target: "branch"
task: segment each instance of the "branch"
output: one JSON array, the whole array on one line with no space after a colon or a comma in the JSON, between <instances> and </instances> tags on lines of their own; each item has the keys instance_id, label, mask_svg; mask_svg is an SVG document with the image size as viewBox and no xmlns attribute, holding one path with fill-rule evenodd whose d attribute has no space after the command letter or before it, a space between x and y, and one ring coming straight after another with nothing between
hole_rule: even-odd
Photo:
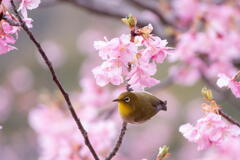
<instances>
[{"instance_id":1,"label":"branch","mask_svg":"<svg viewBox=\"0 0 240 160\"><path fill-rule=\"evenodd\" d=\"M2 19L6 21L12 26L21 26L21 23L18 22L10 18L8 17L10 16L4 15L3 14Z\"/></svg>"},{"instance_id":2,"label":"branch","mask_svg":"<svg viewBox=\"0 0 240 160\"><path fill-rule=\"evenodd\" d=\"M128 1L137 6L150 11L156 15L162 23L162 24L174 27L174 28L178 28L175 24L171 22L165 17L164 16L160 11L161 10L157 7L155 6L158 6L154 4L150 5L152 4L148 1L136 0L128 0Z\"/></svg>"},{"instance_id":3,"label":"branch","mask_svg":"<svg viewBox=\"0 0 240 160\"><path fill-rule=\"evenodd\" d=\"M86 146L88 147L93 156L95 160L100 160L89 140L87 132L84 128L79 118L78 117L76 112L73 107L68 94L64 89L62 85L58 79L51 63L46 54L43 50L40 44L36 39L28 28L25 23L22 19L17 11L16 7L13 1L14 0L11 0L11 4L16 15L16 16L21 24L21 26L23 29L27 34L32 42L34 43L43 59L48 67L53 79L53 80L59 89L63 96L68 106L68 108L79 129L82 134L85 141Z\"/></svg>"},{"instance_id":4,"label":"branch","mask_svg":"<svg viewBox=\"0 0 240 160\"><path fill-rule=\"evenodd\" d=\"M221 110L219 110L219 114L231 123L238 126L240 129L240 123L239 122L235 120L231 117L225 113Z\"/></svg>"},{"instance_id":5,"label":"branch","mask_svg":"<svg viewBox=\"0 0 240 160\"><path fill-rule=\"evenodd\" d=\"M60 2L64 2L69 3L75 6L86 10L91 12L92 13L105 16L109 16L115 18L121 18L126 16L127 14L128 16L128 12L127 12L121 8L116 8L109 5L104 4L103 2L99 3L96 3L95 0L59 0Z\"/></svg>"},{"instance_id":6,"label":"branch","mask_svg":"<svg viewBox=\"0 0 240 160\"><path fill-rule=\"evenodd\" d=\"M213 82L211 81L202 73L202 77L203 81L207 83L212 89L216 91L216 93L221 97L219 98L223 101L225 101L221 99L226 99L233 105L237 105L235 104L239 105L237 102L236 104L232 97L231 98L227 92L222 90L217 86L216 85L215 83L211 83ZM219 114L231 123L238 126L240 129L240 123L232 118L232 117L228 115L221 109L219 109Z\"/></svg>"},{"instance_id":7,"label":"branch","mask_svg":"<svg viewBox=\"0 0 240 160\"><path fill-rule=\"evenodd\" d=\"M127 122L123 121L122 125L121 132L118 139L116 144L112 151L110 153L105 159L106 160L110 160L115 156L119 149L122 143L124 135L125 135L127 128Z\"/></svg>"},{"instance_id":8,"label":"branch","mask_svg":"<svg viewBox=\"0 0 240 160\"><path fill-rule=\"evenodd\" d=\"M132 13L133 11L127 8L130 8L122 5L114 6L116 5L110 5L106 3L100 2L95 1L97 0L58 0L59 2L63 2L68 3L72 5L81 9L84 9L89 12L98 15L105 16L117 19L119 20L120 19L127 16L130 12L131 13L134 15L141 15L138 13ZM138 16L135 17L138 19L138 25L143 26L145 26L149 24L150 23L152 24L154 28L153 33L160 36L165 38L166 37L162 28L162 26L160 22L152 21L146 18Z\"/></svg>"}]
</instances>

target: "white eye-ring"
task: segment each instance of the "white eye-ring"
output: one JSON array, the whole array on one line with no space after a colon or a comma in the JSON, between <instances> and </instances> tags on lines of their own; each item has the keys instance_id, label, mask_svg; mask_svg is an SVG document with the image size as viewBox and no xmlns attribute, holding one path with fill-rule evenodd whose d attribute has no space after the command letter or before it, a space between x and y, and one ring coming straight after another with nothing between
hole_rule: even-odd
<instances>
[{"instance_id":1,"label":"white eye-ring","mask_svg":"<svg viewBox=\"0 0 240 160\"><path fill-rule=\"evenodd\" d=\"M125 97L124 100L124 101L128 103L129 101L130 103L130 98L129 97Z\"/></svg>"}]
</instances>

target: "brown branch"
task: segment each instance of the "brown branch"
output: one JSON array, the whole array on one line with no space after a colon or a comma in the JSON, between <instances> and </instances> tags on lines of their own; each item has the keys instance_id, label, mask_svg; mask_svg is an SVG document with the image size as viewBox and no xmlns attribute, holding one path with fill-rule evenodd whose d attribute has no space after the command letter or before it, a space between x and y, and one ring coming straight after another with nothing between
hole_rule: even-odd
<instances>
[{"instance_id":1,"label":"brown branch","mask_svg":"<svg viewBox=\"0 0 240 160\"><path fill-rule=\"evenodd\" d=\"M42 57L48 67L53 79L53 80L59 89L63 96L68 106L68 108L79 129L82 134L85 141L86 146L88 147L93 156L95 160L100 160L89 140L87 132L84 128L79 118L78 117L76 112L73 107L68 94L64 89L57 77L52 65L46 54L42 48L40 44L33 35L24 22L18 13L15 5L13 1L14 0L11 0L11 4L16 15L18 19L21 24L21 26L23 29L27 34L32 42L34 43Z\"/></svg>"},{"instance_id":2,"label":"brown branch","mask_svg":"<svg viewBox=\"0 0 240 160\"><path fill-rule=\"evenodd\" d=\"M140 0L130 0L128 1L135 5L143 9L149 10L150 11L156 15L162 23L162 24L174 27L174 28L178 28L178 27L167 19L165 18L167 17L164 17L159 8L155 7L158 6L154 4L150 5L152 4L148 1L142 0L144 1Z\"/></svg>"},{"instance_id":3,"label":"brown branch","mask_svg":"<svg viewBox=\"0 0 240 160\"><path fill-rule=\"evenodd\" d=\"M219 114L231 123L238 126L240 129L240 123L232 118L232 117L228 115L221 110L219 110Z\"/></svg>"},{"instance_id":4,"label":"brown branch","mask_svg":"<svg viewBox=\"0 0 240 160\"><path fill-rule=\"evenodd\" d=\"M83 9L93 14L99 15L102 16L106 16L111 18L120 19L127 16L130 12L131 13L134 15L139 15L139 12L134 12L127 7L122 5L114 6L115 5L110 5L101 1L100 3L95 0L57 0L60 2L65 2L70 4L78 8ZM162 28L162 27L161 23L155 21L151 21L148 19L143 17L137 16L136 17L138 20L138 25L143 26L145 26L149 24L150 23L153 25L154 29L153 33L160 36L164 38L166 38L166 37Z\"/></svg>"},{"instance_id":5,"label":"brown branch","mask_svg":"<svg viewBox=\"0 0 240 160\"><path fill-rule=\"evenodd\" d=\"M65 2L71 4L76 7L78 7L99 15L108 16L115 18L121 18L126 16L129 13L122 9L117 9L111 6L107 5L102 2L100 3L96 3L95 0L57 0L60 2Z\"/></svg>"},{"instance_id":6,"label":"brown branch","mask_svg":"<svg viewBox=\"0 0 240 160\"><path fill-rule=\"evenodd\" d=\"M216 91L216 92L219 96L221 100L222 101L226 100L227 98L228 102L229 102L233 105L235 106L236 105L240 105L237 103L235 103L234 99L228 95L230 94L227 93L227 91L220 89L216 84L211 81L202 73L202 78L204 82L208 85L214 90ZM240 123L235 120L230 116L226 114L223 110L219 109L219 114L231 123L238 126L239 127L240 127ZM222 100L223 98L224 100Z\"/></svg>"},{"instance_id":7,"label":"brown branch","mask_svg":"<svg viewBox=\"0 0 240 160\"><path fill-rule=\"evenodd\" d=\"M8 17L10 16L4 15L3 14L2 19L6 21L12 26L21 26L21 23L18 22L10 18Z\"/></svg>"},{"instance_id":8,"label":"brown branch","mask_svg":"<svg viewBox=\"0 0 240 160\"><path fill-rule=\"evenodd\" d=\"M119 149L122 143L124 135L125 135L127 128L127 122L123 121L122 125L121 132L115 146L108 156L104 159L106 160L110 160L115 156Z\"/></svg>"}]
</instances>

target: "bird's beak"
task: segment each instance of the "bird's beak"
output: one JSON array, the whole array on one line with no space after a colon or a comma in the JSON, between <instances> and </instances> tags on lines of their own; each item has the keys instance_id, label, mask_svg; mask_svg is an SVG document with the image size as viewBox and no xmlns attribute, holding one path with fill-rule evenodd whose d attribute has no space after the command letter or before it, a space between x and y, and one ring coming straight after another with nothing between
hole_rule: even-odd
<instances>
[{"instance_id":1,"label":"bird's beak","mask_svg":"<svg viewBox=\"0 0 240 160\"><path fill-rule=\"evenodd\" d=\"M119 99L114 99L113 102L117 102L121 100Z\"/></svg>"}]
</instances>

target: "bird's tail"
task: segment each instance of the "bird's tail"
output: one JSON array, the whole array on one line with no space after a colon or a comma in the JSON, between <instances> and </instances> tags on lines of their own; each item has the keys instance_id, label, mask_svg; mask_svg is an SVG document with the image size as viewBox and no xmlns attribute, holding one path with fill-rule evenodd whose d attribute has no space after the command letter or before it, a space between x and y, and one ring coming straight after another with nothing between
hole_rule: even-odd
<instances>
[{"instance_id":1,"label":"bird's tail","mask_svg":"<svg viewBox=\"0 0 240 160\"><path fill-rule=\"evenodd\" d=\"M167 111L167 101L165 100L166 101L161 101L160 106L161 104L161 110Z\"/></svg>"}]
</instances>

